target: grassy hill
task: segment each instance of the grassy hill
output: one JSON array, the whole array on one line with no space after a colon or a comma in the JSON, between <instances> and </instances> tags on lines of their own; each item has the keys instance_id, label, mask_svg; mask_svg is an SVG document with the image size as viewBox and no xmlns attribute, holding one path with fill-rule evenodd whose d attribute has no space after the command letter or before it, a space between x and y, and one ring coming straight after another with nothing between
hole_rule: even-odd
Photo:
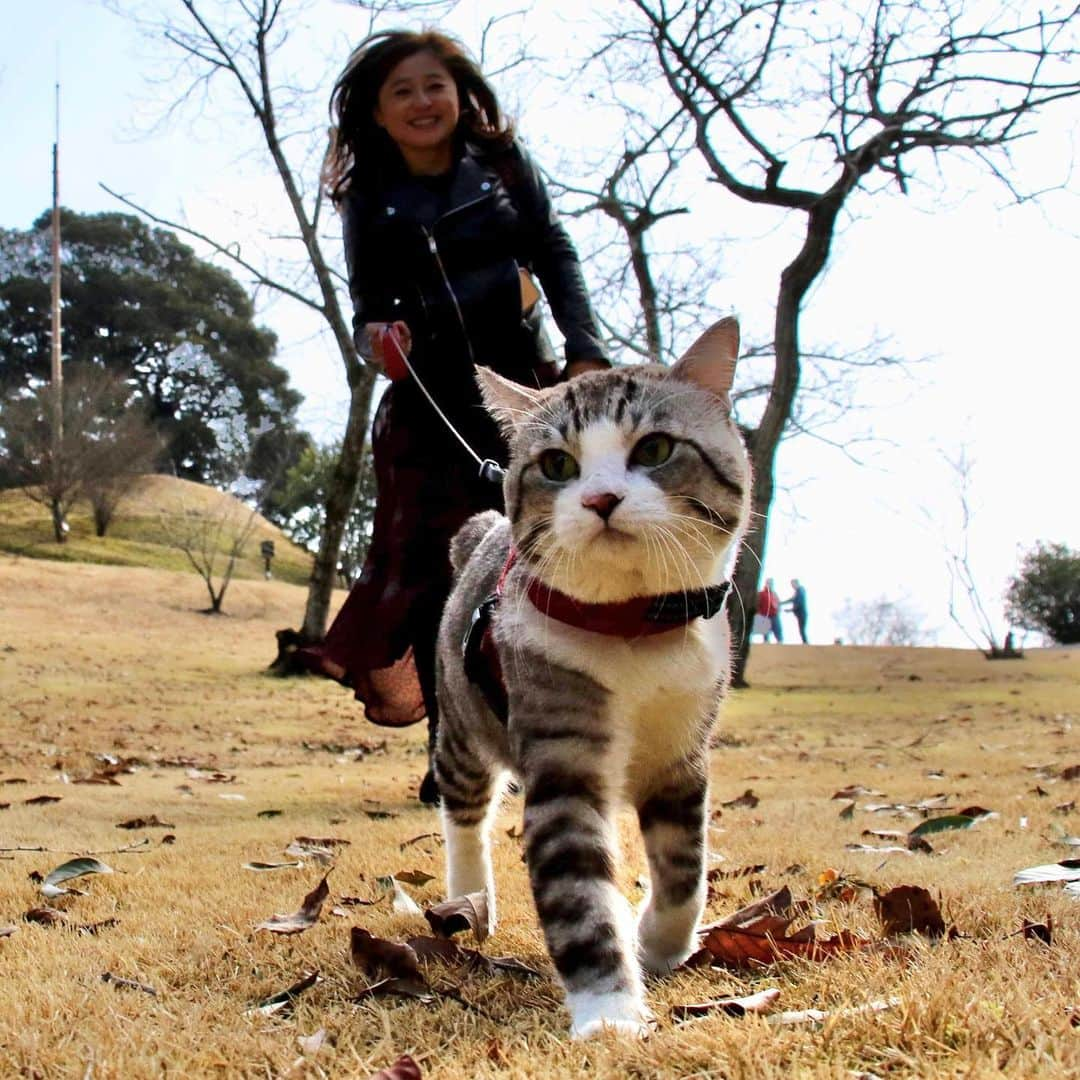
<instances>
[{"instance_id":1,"label":"grassy hill","mask_svg":"<svg viewBox=\"0 0 1080 1080\"><path fill-rule=\"evenodd\" d=\"M532 979L439 962L425 968L434 1000L361 992L375 981L349 959L352 925L397 942L429 931L424 918L394 909L380 877L419 871L405 888L425 908L445 896L438 815L414 799L425 762L425 726L391 731L366 724L350 693L327 680L268 678L276 628L295 623L305 590L278 580L236 580L221 619L200 615L200 583L189 574L154 570L0 557L0 1077L149 1080L158 1077L368 1077L408 1051L429 1080L615 1080L845 1078L1074 1077L1080 1074L1077 902L1059 884L1015 889L1014 871L1074 855L1064 838L1080 835L1079 650L1036 650L1020 661L990 663L972 650L759 646L750 657L750 690L731 695L711 760L711 880L705 922L714 922L784 884L806 907L793 926L820 919L823 938L845 931L878 941L883 933L867 887L919 886L930 891L958 936L931 942L900 937L887 947L739 971L701 966L650 983L648 994L659 1023L650 1040L571 1044L522 864L522 798L508 798L493 833L500 924L482 952L519 958L542 975ZM777 1009L828 1011L825 1022L771 1025L765 1016L713 1013L680 1024L675 1006L771 988L781 991ZM994 810L970 828L930 835L931 855L865 831L907 831L943 806ZM91 851L116 872L76 879L84 894L46 899L30 876ZM289 937L254 929L274 912L295 912L328 871L330 897L312 928ZM636 905L645 864L631 815L622 815L618 887ZM320 981L272 1016L251 1012L258 1003L317 971ZM285 851L298 836L333 844L332 866ZM61 912L62 925L37 925L24 916L45 903ZM1024 921L1052 921L1052 945L1020 933ZM322 1049L299 1050L297 1041L323 1029ZM102 982L105 971L157 992ZM253 861L284 864L269 873L246 868Z\"/></svg>"},{"instance_id":2,"label":"grassy hill","mask_svg":"<svg viewBox=\"0 0 1080 1080\"><path fill-rule=\"evenodd\" d=\"M65 544L55 543L47 508L28 499L21 490L0 490L0 551L32 558L194 572L185 554L176 545L180 515L197 515L208 523L225 522L216 546L223 556L231 539L248 518L251 511L232 496L206 486L166 476L148 474L121 505L104 538L96 538L89 505L77 504L69 518L71 531ZM274 578L295 584L307 584L313 556L293 543L276 527L258 515L233 576L241 578L263 577L264 566L259 543L269 539L275 543Z\"/></svg>"}]
</instances>

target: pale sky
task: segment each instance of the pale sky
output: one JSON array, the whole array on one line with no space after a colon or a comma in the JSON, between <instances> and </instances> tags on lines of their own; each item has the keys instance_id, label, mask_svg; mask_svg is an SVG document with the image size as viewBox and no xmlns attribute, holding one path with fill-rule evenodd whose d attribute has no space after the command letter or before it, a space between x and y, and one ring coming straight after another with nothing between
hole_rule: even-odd
<instances>
[{"instance_id":1,"label":"pale sky","mask_svg":"<svg viewBox=\"0 0 1080 1080\"><path fill-rule=\"evenodd\" d=\"M934 173L909 196L858 200L839 238L831 267L813 294L804 319L803 338L857 345L878 331L892 337L892 352L923 361L901 377L870 373L859 394L866 410L830 435L841 443L856 431L872 429L877 442L853 447L863 465L831 446L801 436L784 445L777 464L780 484L764 567L786 597L791 577L800 577L809 593L811 637L827 643L840 633L832 618L847 598L903 598L919 611L940 644L966 644L948 620L944 541L959 543L959 498L944 457L966 447L973 462L971 558L983 598L1004 634L999 599L1020 551L1040 538L1080 547L1080 502L1076 477L1080 420L1080 349L1075 325L1080 229L1080 175L1071 175L1072 192L1052 192L1037 205L1010 206L1006 192L982 173L950 173L947 191ZM260 158L240 153L251 144L251 121L240 108L212 112L212 123L181 120L149 130L163 99L145 80L166 77L169 69L126 21L91 0L0 0L5 25L0 45L0 116L4 117L5 167L0 175L0 227L25 228L49 204L54 82L60 57L62 202L80 212L124 209L97 186L102 181L167 217L182 216L204 232L239 236L248 251L257 248L260 224L282 223L280 193ZM702 292L742 318L745 337L767 338L778 271L793 253L790 234L777 219L716 205L715 233L732 239L715 274L702 268ZM341 363L309 317L289 302L259 296L259 318L280 335L279 359L306 400L300 422L322 440L340 433L347 411ZM310 83L331 79L367 25L355 7L333 0L314 0L301 35ZM1055 112L1044 130L1023 148L1017 164L1034 183L1063 182L1080 147L1080 104ZM562 117L531 115L526 99L519 126L541 163L553 165L579 135ZM477 51L482 6L464 3L455 29ZM309 123L326 124L324 99ZM709 227L708 203L694 227Z\"/></svg>"}]
</instances>

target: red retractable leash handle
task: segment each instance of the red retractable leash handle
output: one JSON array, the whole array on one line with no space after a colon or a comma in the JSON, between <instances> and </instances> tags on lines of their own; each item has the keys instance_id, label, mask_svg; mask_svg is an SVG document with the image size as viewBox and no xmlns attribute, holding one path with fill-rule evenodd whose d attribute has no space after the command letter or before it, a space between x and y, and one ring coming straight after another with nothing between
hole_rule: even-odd
<instances>
[{"instance_id":1,"label":"red retractable leash handle","mask_svg":"<svg viewBox=\"0 0 1080 1080\"><path fill-rule=\"evenodd\" d=\"M392 324L388 324L377 332L383 359L383 369L387 377L394 382L400 381L408 377L409 371L405 357L405 353L397 330Z\"/></svg>"}]
</instances>

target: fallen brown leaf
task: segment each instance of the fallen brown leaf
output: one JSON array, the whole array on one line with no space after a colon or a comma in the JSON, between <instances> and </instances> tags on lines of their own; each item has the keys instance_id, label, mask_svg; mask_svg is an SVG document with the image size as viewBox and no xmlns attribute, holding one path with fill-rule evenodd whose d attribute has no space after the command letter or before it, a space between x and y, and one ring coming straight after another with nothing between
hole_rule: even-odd
<instances>
[{"instance_id":1,"label":"fallen brown leaf","mask_svg":"<svg viewBox=\"0 0 1080 1080\"><path fill-rule=\"evenodd\" d=\"M295 838L294 843L300 844L309 847L325 849L331 849L340 846L351 846L351 841L346 839L334 837L319 837L299 836Z\"/></svg>"},{"instance_id":2,"label":"fallen brown leaf","mask_svg":"<svg viewBox=\"0 0 1080 1080\"><path fill-rule=\"evenodd\" d=\"M398 872L393 875L396 880L416 887L420 887L434 880L434 876L420 870L405 871Z\"/></svg>"},{"instance_id":3,"label":"fallen brown leaf","mask_svg":"<svg viewBox=\"0 0 1080 1080\"><path fill-rule=\"evenodd\" d=\"M255 927L255 931L264 930L282 934L293 934L305 931L317 922L323 904L329 894L327 876L323 877L318 886L305 896L300 909L292 914L275 914Z\"/></svg>"},{"instance_id":4,"label":"fallen brown leaf","mask_svg":"<svg viewBox=\"0 0 1080 1080\"><path fill-rule=\"evenodd\" d=\"M759 804L760 800L749 787L739 796L731 800L725 802L721 802L720 806L724 808L754 808Z\"/></svg>"},{"instance_id":5,"label":"fallen brown leaf","mask_svg":"<svg viewBox=\"0 0 1080 1080\"><path fill-rule=\"evenodd\" d=\"M369 1080L422 1080L422 1074L419 1067L412 1057L407 1054L403 1054L389 1067L380 1071L372 1076Z\"/></svg>"},{"instance_id":6,"label":"fallen brown leaf","mask_svg":"<svg viewBox=\"0 0 1080 1080\"><path fill-rule=\"evenodd\" d=\"M156 814L147 817L137 817L117 824L116 828L129 830L160 827L161 828L175 828L174 824L161 821Z\"/></svg>"},{"instance_id":7,"label":"fallen brown leaf","mask_svg":"<svg viewBox=\"0 0 1080 1080\"><path fill-rule=\"evenodd\" d=\"M468 966L475 969L491 973L498 971L529 977L542 977L540 972L513 957L489 957L476 950L464 947L449 939L433 937L411 937L406 943L422 961L437 960L447 963Z\"/></svg>"},{"instance_id":8,"label":"fallen brown leaf","mask_svg":"<svg viewBox=\"0 0 1080 1080\"><path fill-rule=\"evenodd\" d=\"M53 803L61 801L62 797L58 796L43 794L23 800L24 805L40 805Z\"/></svg>"},{"instance_id":9,"label":"fallen brown leaf","mask_svg":"<svg viewBox=\"0 0 1080 1080\"><path fill-rule=\"evenodd\" d=\"M136 990L147 994L151 996L157 996L157 991L153 987L125 978L119 977L107 971L101 974L101 981L112 984L118 988Z\"/></svg>"},{"instance_id":10,"label":"fallen brown leaf","mask_svg":"<svg viewBox=\"0 0 1080 1080\"><path fill-rule=\"evenodd\" d=\"M419 968L417 954L411 946L379 938L363 928L353 926L350 933L350 953L353 963L370 977L381 978L380 982L364 989L359 996L363 997L378 991L424 998L430 996L431 992Z\"/></svg>"},{"instance_id":11,"label":"fallen brown leaf","mask_svg":"<svg viewBox=\"0 0 1080 1080\"><path fill-rule=\"evenodd\" d=\"M1025 919L1020 932L1026 940L1037 940L1047 945L1052 945L1053 918L1048 914L1045 923L1034 923Z\"/></svg>"},{"instance_id":12,"label":"fallen brown leaf","mask_svg":"<svg viewBox=\"0 0 1080 1080\"><path fill-rule=\"evenodd\" d=\"M780 995L780 989L768 988L755 994L742 997L726 997L698 1003L676 1005L672 1007L671 1014L676 1021L682 1021L716 1012L722 1012L730 1016L739 1017L745 1016L749 1012L765 1012Z\"/></svg>"},{"instance_id":13,"label":"fallen brown leaf","mask_svg":"<svg viewBox=\"0 0 1080 1080\"><path fill-rule=\"evenodd\" d=\"M471 929L478 942L485 940L489 932L489 917L486 891L481 891L449 899L426 910L424 915L432 929L437 935L449 937L458 932Z\"/></svg>"},{"instance_id":14,"label":"fallen brown leaf","mask_svg":"<svg viewBox=\"0 0 1080 1080\"><path fill-rule=\"evenodd\" d=\"M937 903L926 889L914 886L902 885L874 897L874 910L882 924L884 934L889 937L902 933L918 933L933 937L939 937L945 934L946 928Z\"/></svg>"},{"instance_id":15,"label":"fallen brown leaf","mask_svg":"<svg viewBox=\"0 0 1080 1080\"><path fill-rule=\"evenodd\" d=\"M316 970L304 976L298 981L289 987L265 998L249 1012L270 1015L290 1009L296 998L303 992L322 981L319 972Z\"/></svg>"},{"instance_id":16,"label":"fallen brown leaf","mask_svg":"<svg viewBox=\"0 0 1080 1080\"><path fill-rule=\"evenodd\" d=\"M872 942L847 931L823 940L812 938L804 930L786 937L786 929L791 920L785 917L765 916L748 924L740 926L716 926L703 939L703 946L712 953L714 963L737 969L744 969L770 965L784 959L803 959L821 961L839 953L851 952L871 946Z\"/></svg>"}]
</instances>

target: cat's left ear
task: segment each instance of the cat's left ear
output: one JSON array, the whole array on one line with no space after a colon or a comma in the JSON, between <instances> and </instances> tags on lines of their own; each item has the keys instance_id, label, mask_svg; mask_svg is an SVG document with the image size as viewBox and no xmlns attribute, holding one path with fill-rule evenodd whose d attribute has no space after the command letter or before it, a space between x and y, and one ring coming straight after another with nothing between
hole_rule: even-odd
<instances>
[{"instance_id":1,"label":"cat's left ear","mask_svg":"<svg viewBox=\"0 0 1080 1080\"><path fill-rule=\"evenodd\" d=\"M543 392L531 389L507 379L484 367L477 367L475 373L485 407L505 433L509 434L525 415L530 414L542 399Z\"/></svg>"},{"instance_id":2,"label":"cat's left ear","mask_svg":"<svg viewBox=\"0 0 1080 1080\"><path fill-rule=\"evenodd\" d=\"M698 385L730 403L730 392L732 388L740 343L740 333L738 319L729 316L712 325L696 340L671 369L672 376Z\"/></svg>"}]
</instances>

